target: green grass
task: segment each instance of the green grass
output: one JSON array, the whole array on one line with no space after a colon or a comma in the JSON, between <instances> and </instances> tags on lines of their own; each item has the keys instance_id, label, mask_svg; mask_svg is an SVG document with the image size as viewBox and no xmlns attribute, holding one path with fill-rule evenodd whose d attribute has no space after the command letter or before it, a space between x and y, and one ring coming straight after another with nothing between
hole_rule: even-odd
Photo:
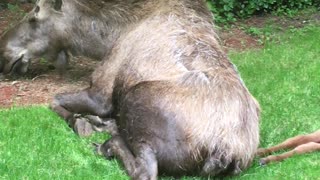
<instances>
[{"instance_id":1,"label":"green grass","mask_svg":"<svg viewBox=\"0 0 320 180\"><path fill-rule=\"evenodd\" d=\"M26 108L15 108L10 110L0 111L0 179L88 179L92 178L97 179L128 179L116 161L108 161L94 154L92 142L103 142L108 136L104 134L97 134L89 138L80 138L73 133L71 129L67 127L66 123L55 114L45 107L30 107Z\"/></svg>"},{"instance_id":2,"label":"green grass","mask_svg":"<svg viewBox=\"0 0 320 180\"><path fill-rule=\"evenodd\" d=\"M231 53L230 57L237 66L247 86L260 103L262 108L261 121L260 125L261 129L261 146L264 147L274 145L290 137L300 134L310 133L320 129L320 31L320 27L313 26L309 26L302 29L288 32L280 37L280 44L270 43L263 49L244 52ZM277 164L272 164L265 167L260 167L256 164L251 168L240 176L240 178L249 179L320 179L320 152L310 154L297 156Z\"/></svg>"},{"instance_id":3,"label":"green grass","mask_svg":"<svg viewBox=\"0 0 320 180\"><path fill-rule=\"evenodd\" d=\"M230 53L230 57L237 66L247 86L260 103L263 110L261 116L261 147L269 146L277 144L285 139L298 134L310 133L320 128L320 27L310 26L303 29L288 32L280 37L281 43L268 43L264 49ZM104 134L97 134L89 138L78 138L67 126L64 121L59 118L47 108L42 106L38 107L15 108L0 111L0 179L118 179L128 179L118 162L114 160L108 161L94 154L91 142L101 142L108 137ZM273 164L263 167L258 166L257 161L249 169L238 176L229 179L282 179L320 179L320 152L297 156L279 163ZM186 177L185 179L198 179Z\"/></svg>"}]
</instances>

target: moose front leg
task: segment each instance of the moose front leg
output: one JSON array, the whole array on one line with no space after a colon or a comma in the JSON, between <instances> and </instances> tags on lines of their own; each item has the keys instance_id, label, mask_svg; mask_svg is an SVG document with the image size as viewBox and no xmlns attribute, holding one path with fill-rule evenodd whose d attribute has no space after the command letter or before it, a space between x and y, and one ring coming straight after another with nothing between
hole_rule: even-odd
<instances>
[{"instance_id":1,"label":"moose front leg","mask_svg":"<svg viewBox=\"0 0 320 180\"><path fill-rule=\"evenodd\" d=\"M80 117L73 114L88 114L98 116L104 118L111 114L113 110L112 97L115 79L118 73L121 63L117 58L111 56L110 58L105 60L101 65L96 68L92 75L91 84L90 88L84 90L76 93L72 93L62 94L56 95L51 105L51 109L59 114L63 118L67 121L70 126L80 135L88 135L92 133L93 129L92 125L85 119L78 118Z\"/></svg>"},{"instance_id":2,"label":"moose front leg","mask_svg":"<svg viewBox=\"0 0 320 180\"><path fill-rule=\"evenodd\" d=\"M60 76L62 77L65 73L67 69L69 66L69 61L70 57L67 51L63 50L64 51L59 52L56 59L54 63L55 68L58 70Z\"/></svg>"},{"instance_id":3,"label":"moose front leg","mask_svg":"<svg viewBox=\"0 0 320 180\"><path fill-rule=\"evenodd\" d=\"M99 116L87 115L85 117L88 121L93 127L93 130L99 132L107 132L112 136L114 136L119 135L118 130L117 124L115 119L107 118L100 118Z\"/></svg>"},{"instance_id":4,"label":"moose front leg","mask_svg":"<svg viewBox=\"0 0 320 180\"><path fill-rule=\"evenodd\" d=\"M50 106L50 108L63 118L73 130L81 136L87 136L91 134L94 130L93 124L90 124L87 118L82 117L78 114L89 114L98 116L105 117L110 114L113 108L112 107L111 98L107 98L89 88L85 90L75 93L71 93L59 94L55 96L53 101Z\"/></svg>"}]
</instances>

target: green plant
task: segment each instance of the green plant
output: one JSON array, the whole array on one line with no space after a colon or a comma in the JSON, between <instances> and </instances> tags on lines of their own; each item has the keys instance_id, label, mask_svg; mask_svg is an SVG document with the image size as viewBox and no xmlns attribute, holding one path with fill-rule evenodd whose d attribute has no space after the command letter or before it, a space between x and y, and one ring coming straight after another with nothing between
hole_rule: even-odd
<instances>
[{"instance_id":1,"label":"green plant","mask_svg":"<svg viewBox=\"0 0 320 180\"><path fill-rule=\"evenodd\" d=\"M276 12L276 14L282 14L292 16L297 12L297 10L312 6L316 7L320 7L320 1L316 0L258 0L247 1L239 0L223 0L219 1L213 0L207 0L209 9L213 12L215 16L216 22L221 23L231 22L236 21L237 18L244 18L249 17L253 15L268 12Z\"/></svg>"},{"instance_id":2,"label":"green plant","mask_svg":"<svg viewBox=\"0 0 320 180\"><path fill-rule=\"evenodd\" d=\"M15 12L19 11L19 9L18 5L9 3L8 2L7 6L9 10Z\"/></svg>"},{"instance_id":3,"label":"green plant","mask_svg":"<svg viewBox=\"0 0 320 180\"><path fill-rule=\"evenodd\" d=\"M263 34L263 33L260 29L260 28L253 27L249 27L246 31L247 33L255 36L259 36Z\"/></svg>"},{"instance_id":4,"label":"green plant","mask_svg":"<svg viewBox=\"0 0 320 180\"><path fill-rule=\"evenodd\" d=\"M39 61L41 65L42 64L45 65L43 64L48 64L48 60L46 58L42 57L42 59L41 57Z\"/></svg>"}]
</instances>

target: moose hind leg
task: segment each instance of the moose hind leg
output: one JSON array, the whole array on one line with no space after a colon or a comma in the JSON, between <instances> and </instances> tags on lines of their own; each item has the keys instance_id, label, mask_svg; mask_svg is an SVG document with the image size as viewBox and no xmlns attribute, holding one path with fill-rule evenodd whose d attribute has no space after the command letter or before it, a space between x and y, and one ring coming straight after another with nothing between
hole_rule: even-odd
<instances>
[{"instance_id":1,"label":"moose hind leg","mask_svg":"<svg viewBox=\"0 0 320 180\"><path fill-rule=\"evenodd\" d=\"M136 161L136 171L133 177L136 179L152 180L156 180L157 178L158 170L158 166L156 156L154 152L149 146L145 145L140 145L139 148L136 149L137 152L136 153L137 156Z\"/></svg>"},{"instance_id":2,"label":"moose hind leg","mask_svg":"<svg viewBox=\"0 0 320 180\"><path fill-rule=\"evenodd\" d=\"M98 145L97 150L99 152L107 158L114 156L120 159L130 177L134 179L141 180L157 180L158 169L156 157L154 152L149 146L142 144L132 150L137 153L134 155L129 149L126 144L120 136L115 136L108 140L102 145Z\"/></svg>"},{"instance_id":3,"label":"moose hind leg","mask_svg":"<svg viewBox=\"0 0 320 180\"><path fill-rule=\"evenodd\" d=\"M208 157L205 161L204 165L202 169L201 175L204 176L214 176L228 174L226 173L235 174L233 175L240 173L241 171L239 167L239 162L236 162L226 158L222 155L221 156L215 155Z\"/></svg>"}]
</instances>

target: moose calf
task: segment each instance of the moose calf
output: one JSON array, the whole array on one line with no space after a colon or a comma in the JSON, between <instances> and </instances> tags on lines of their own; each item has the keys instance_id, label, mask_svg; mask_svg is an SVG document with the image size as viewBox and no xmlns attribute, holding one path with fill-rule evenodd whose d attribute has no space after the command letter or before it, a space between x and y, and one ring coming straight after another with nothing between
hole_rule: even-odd
<instances>
[{"instance_id":1,"label":"moose calf","mask_svg":"<svg viewBox=\"0 0 320 180\"><path fill-rule=\"evenodd\" d=\"M264 148L258 149L257 155L258 153L258 156L262 157L277 151L287 149L294 149L279 155L271 155L260 159L260 165L265 165L269 163L274 162L281 161L297 154L301 154L320 150L320 130L313 133L305 135L301 135L291 138L290 138L283 142L275 146L268 148L262 149Z\"/></svg>"}]
</instances>

